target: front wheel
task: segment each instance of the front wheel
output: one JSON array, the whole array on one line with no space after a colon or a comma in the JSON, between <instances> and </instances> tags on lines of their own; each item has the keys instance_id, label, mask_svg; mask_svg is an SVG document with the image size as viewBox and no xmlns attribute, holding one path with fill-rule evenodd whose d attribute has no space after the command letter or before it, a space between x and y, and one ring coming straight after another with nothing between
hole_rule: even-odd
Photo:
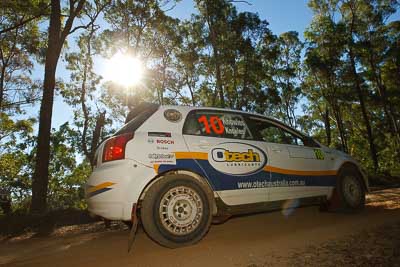
<instances>
[{"instance_id":1,"label":"front wheel","mask_svg":"<svg viewBox=\"0 0 400 267\"><path fill-rule=\"evenodd\" d=\"M365 204L365 189L361 179L360 175L357 171L352 168L346 168L340 171L337 183L336 190L337 198L339 203L339 209L352 212L358 211L364 208Z\"/></svg>"},{"instance_id":2,"label":"front wheel","mask_svg":"<svg viewBox=\"0 0 400 267\"><path fill-rule=\"evenodd\" d=\"M144 229L151 238L163 246L171 248L175 248L190 245L195 243L202 239L207 232L210 226L212 217L210 210L210 204L202 184L192 177L185 175L173 174L175 175L169 175L154 183L147 192L142 203L141 214L141 218Z\"/></svg>"}]
</instances>

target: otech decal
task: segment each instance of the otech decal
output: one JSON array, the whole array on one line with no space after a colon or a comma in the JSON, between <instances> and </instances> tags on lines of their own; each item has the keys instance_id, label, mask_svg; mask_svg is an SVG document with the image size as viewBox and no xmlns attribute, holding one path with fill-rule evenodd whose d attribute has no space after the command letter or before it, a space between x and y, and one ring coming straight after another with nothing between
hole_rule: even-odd
<instances>
[{"instance_id":1,"label":"otech decal","mask_svg":"<svg viewBox=\"0 0 400 267\"><path fill-rule=\"evenodd\" d=\"M260 162L260 155L252 149L248 149L248 151L246 152L234 152L224 149L220 148L216 148L212 150L212 157L215 161L220 162Z\"/></svg>"},{"instance_id":2,"label":"otech decal","mask_svg":"<svg viewBox=\"0 0 400 267\"><path fill-rule=\"evenodd\" d=\"M232 143L224 143L217 145L210 150L208 158L210 163L212 167L221 172L226 174L237 175L246 175L260 171L266 163L267 159L263 151L254 146L248 144L242 143L230 142Z\"/></svg>"}]
</instances>

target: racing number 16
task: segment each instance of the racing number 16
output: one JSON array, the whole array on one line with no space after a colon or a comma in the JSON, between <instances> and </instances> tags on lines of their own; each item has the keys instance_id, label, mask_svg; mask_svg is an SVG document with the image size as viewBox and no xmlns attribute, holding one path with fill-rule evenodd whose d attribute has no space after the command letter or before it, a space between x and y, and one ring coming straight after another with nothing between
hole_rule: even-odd
<instances>
[{"instance_id":1,"label":"racing number 16","mask_svg":"<svg viewBox=\"0 0 400 267\"><path fill-rule=\"evenodd\" d=\"M210 120L208 121L206 116L204 115L202 115L202 116L198 118L198 121L204 125L205 129L205 131L207 134L211 134L211 130L216 134L220 135L224 133L224 127L223 123L220 118L219 118L216 116L210 116ZM211 124L211 129L210 127ZM218 128L217 126L218 124Z\"/></svg>"}]
</instances>

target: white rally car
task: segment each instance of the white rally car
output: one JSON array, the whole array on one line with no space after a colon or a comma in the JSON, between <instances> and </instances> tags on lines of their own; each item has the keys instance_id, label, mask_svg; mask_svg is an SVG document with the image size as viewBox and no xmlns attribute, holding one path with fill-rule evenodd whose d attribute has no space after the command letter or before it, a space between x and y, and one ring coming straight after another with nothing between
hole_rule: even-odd
<instances>
[{"instance_id":1,"label":"white rally car","mask_svg":"<svg viewBox=\"0 0 400 267\"><path fill-rule=\"evenodd\" d=\"M107 219L127 221L136 220L136 213L140 219L145 231L154 240L165 247L177 247L192 244L198 241L207 233L213 218L226 218L230 215L282 208L284 203L290 200L307 203L318 200L326 207L334 205L336 209L354 211L362 209L365 203L365 193L368 189L368 180L357 162L347 154L324 146L305 135L273 119L255 114L225 109L175 106L161 106L144 102L131 112L130 121L112 136L103 142L97 149L95 167L87 183L86 192L89 212Z\"/></svg>"}]
</instances>

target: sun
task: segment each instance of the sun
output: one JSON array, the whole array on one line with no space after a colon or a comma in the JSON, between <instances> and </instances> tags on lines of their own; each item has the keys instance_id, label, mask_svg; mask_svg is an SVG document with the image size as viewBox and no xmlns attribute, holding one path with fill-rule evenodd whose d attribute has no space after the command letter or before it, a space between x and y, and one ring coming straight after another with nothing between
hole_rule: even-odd
<instances>
[{"instance_id":1,"label":"sun","mask_svg":"<svg viewBox=\"0 0 400 267\"><path fill-rule=\"evenodd\" d=\"M106 71L104 76L105 80L110 80L116 83L125 87L128 87L136 85L140 83L143 77L144 69L143 63L139 58L129 55L118 52L112 57L108 60L107 65Z\"/></svg>"}]
</instances>

